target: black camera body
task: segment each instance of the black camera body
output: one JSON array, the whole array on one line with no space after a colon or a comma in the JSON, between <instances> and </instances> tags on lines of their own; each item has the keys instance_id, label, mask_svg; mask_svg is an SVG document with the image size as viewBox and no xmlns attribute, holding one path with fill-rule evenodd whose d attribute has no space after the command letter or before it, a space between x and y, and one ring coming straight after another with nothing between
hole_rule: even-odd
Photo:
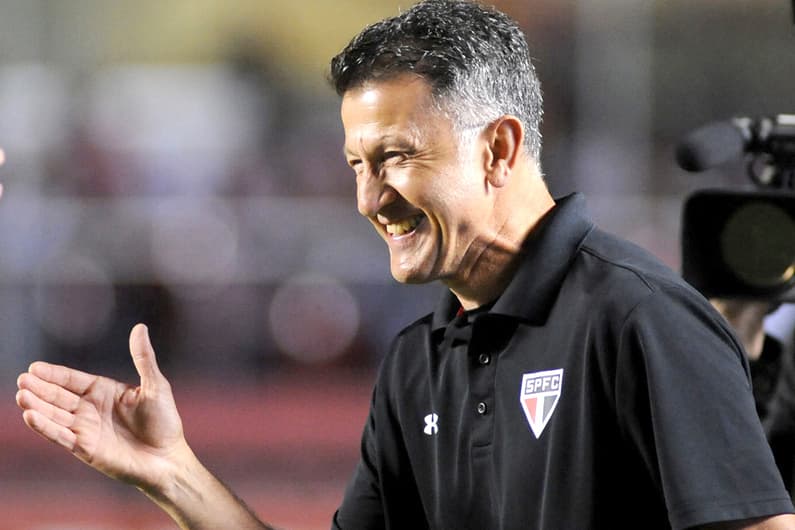
<instances>
[{"instance_id":1,"label":"black camera body","mask_svg":"<svg viewBox=\"0 0 795 530\"><path fill-rule=\"evenodd\" d=\"M701 190L691 195L685 202L682 217L682 273L684 278L707 297L770 299L770 300L795 302L795 194L774 191L745 192L726 190Z\"/></svg>"},{"instance_id":2,"label":"black camera body","mask_svg":"<svg viewBox=\"0 0 795 530\"><path fill-rule=\"evenodd\" d=\"M795 173L795 115L782 114L774 117L757 119L741 118L706 126L691 133L677 148L677 159L681 167L690 171L701 171L737 156L745 156L749 176L758 189L747 191L714 189L696 191L685 200L682 216L682 273L684 278L707 297L760 299L778 302L795 302L795 194L792 189Z\"/></svg>"}]
</instances>

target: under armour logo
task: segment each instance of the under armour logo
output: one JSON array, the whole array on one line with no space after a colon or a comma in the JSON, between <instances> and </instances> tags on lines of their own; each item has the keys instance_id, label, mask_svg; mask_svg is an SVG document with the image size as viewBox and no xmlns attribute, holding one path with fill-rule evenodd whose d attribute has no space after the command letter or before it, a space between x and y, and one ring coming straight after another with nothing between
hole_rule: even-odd
<instances>
[{"instance_id":1,"label":"under armour logo","mask_svg":"<svg viewBox=\"0 0 795 530\"><path fill-rule=\"evenodd\" d=\"M438 414L432 413L425 416L424 420L426 425L423 432L427 435L435 435L438 431Z\"/></svg>"}]
</instances>

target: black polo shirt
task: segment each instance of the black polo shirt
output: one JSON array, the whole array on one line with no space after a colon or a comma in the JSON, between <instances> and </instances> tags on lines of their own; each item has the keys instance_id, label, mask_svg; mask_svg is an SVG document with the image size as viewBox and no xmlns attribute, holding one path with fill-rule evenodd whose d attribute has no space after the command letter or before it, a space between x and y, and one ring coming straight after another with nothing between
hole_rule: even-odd
<instances>
[{"instance_id":1,"label":"black polo shirt","mask_svg":"<svg viewBox=\"0 0 795 530\"><path fill-rule=\"evenodd\" d=\"M792 511L792 505L779 477L754 408L747 363L737 340L707 302L675 274L642 249L599 230L585 217L582 197L565 197L539 224L524 245L521 265L507 289L490 308L456 316L459 306L452 294L445 297L436 311L402 330L382 364L363 436L360 461L332 526L339 529L517 529L682 528L714 521L742 519Z\"/></svg>"}]
</instances>

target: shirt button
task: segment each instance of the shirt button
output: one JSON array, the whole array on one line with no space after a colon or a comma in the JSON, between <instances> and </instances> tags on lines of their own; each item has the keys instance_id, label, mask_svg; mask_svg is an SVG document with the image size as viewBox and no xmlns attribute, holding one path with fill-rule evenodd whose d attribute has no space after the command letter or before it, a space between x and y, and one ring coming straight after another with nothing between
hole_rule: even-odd
<instances>
[{"instance_id":1,"label":"shirt button","mask_svg":"<svg viewBox=\"0 0 795 530\"><path fill-rule=\"evenodd\" d=\"M481 415L482 415L486 414L487 410L487 406L485 402L479 402L477 406L477 412Z\"/></svg>"},{"instance_id":2,"label":"shirt button","mask_svg":"<svg viewBox=\"0 0 795 530\"><path fill-rule=\"evenodd\" d=\"M479 363L482 365L486 365L490 363L490 355L486 353L481 353L478 358Z\"/></svg>"}]
</instances>

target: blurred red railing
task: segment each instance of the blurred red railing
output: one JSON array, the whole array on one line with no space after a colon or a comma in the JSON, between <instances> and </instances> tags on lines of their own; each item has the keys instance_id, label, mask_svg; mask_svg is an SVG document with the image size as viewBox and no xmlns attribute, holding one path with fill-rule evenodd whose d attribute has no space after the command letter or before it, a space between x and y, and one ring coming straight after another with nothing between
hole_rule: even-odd
<instances>
[{"instance_id":1,"label":"blurred red railing","mask_svg":"<svg viewBox=\"0 0 795 530\"><path fill-rule=\"evenodd\" d=\"M198 455L258 513L277 526L299 530L326 529L357 458L359 439L369 405L372 382L370 378L342 377L333 372L327 375L283 377L254 385L223 384L192 381L174 381L173 387L189 441ZM34 434L24 426L18 410L10 400L0 405L4 426L0 436L0 530L158 530L177 527L137 490L106 478Z\"/></svg>"}]
</instances>

